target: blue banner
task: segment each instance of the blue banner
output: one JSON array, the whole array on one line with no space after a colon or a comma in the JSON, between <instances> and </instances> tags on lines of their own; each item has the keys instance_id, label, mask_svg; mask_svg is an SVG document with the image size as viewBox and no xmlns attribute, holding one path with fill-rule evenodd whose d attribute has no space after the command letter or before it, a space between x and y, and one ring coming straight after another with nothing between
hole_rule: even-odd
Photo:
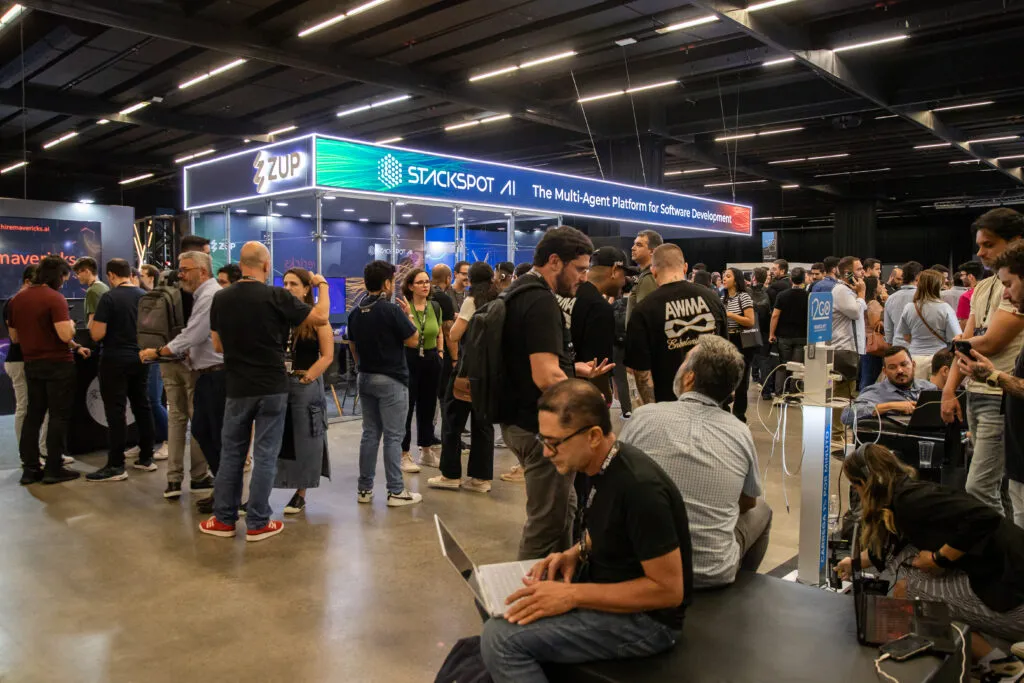
<instances>
[{"instance_id":1,"label":"blue banner","mask_svg":"<svg viewBox=\"0 0 1024 683\"><path fill-rule=\"evenodd\" d=\"M812 345L821 342L831 342L833 334L833 298L831 292L817 292L809 294L808 303L808 344Z\"/></svg>"}]
</instances>

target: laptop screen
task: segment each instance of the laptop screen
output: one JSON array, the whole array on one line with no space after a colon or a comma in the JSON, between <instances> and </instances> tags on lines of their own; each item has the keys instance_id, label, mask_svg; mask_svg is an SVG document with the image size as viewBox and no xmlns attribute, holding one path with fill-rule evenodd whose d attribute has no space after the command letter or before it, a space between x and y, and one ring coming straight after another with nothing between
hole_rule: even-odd
<instances>
[{"instance_id":1,"label":"laptop screen","mask_svg":"<svg viewBox=\"0 0 1024 683\"><path fill-rule=\"evenodd\" d=\"M475 567L471 561L439 518L435 514L435 519L443 553L461 575L468 581L473 577L475 571Z\"/></svg>"}]
</instances>

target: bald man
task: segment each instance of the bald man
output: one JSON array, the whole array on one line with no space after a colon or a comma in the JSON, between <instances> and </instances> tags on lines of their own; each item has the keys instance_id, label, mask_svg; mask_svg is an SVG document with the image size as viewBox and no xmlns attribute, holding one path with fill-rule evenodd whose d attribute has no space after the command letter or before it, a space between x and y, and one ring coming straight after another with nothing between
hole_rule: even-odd
<instances>
[{"instance_id":1,"label":"bald man","mask_svg":"<svg viewBox=\"0 0 1024 683\"><path fill-rule=\"evenodd\" d=\"M283 522L270 519L269 497L276 473L276 463L282 443L288 399L289 380L284 349L291 330L305 323L317 327L328 323L330 306L327 282L321 275L314 275L310 284L318 289L318 303L312 308L283 288L268 286L272 271L269 251L261 242L248 242L242 247L239 265L243 274L238 283L215 294L211 310L211 328L214 348L223 354L226 385L226 397L220 465L215 482L213 516L199 525L203 533L224 537L234 537L243 486L243 467L254 428L253 465L246 519L247 541L263 540L282 532Z\"/></svg>"}]
</instances>

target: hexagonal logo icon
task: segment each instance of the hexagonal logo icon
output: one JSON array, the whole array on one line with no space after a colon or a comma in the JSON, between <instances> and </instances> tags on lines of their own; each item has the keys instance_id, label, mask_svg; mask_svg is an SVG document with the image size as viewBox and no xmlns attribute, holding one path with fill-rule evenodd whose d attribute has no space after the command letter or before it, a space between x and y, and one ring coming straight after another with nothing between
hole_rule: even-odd
<instances>
[{"instance_id":1,"label":"hexagonal logo icon","mask_svg":"<svg viewBox=\"0 0 1024 683\"><path fill-rule=\"evenodd\" d=\"M392 154L388 154L378 161L378 179L389 190L398 186L402 183L403 171L403 165Z\"/></svg>"}]
</instances>

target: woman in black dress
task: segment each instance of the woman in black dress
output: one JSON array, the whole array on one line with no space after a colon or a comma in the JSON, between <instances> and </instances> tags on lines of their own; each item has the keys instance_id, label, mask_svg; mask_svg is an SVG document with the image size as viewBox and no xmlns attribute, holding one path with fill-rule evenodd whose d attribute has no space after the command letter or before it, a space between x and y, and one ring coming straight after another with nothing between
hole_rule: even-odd
<instances>
[{"instance_id":1,"label":"woman in black dress","mask_svg":"<svg viewBox=\"0 0 1024 683\"><path fill-rule=\"evenodd\" d=\"M722 282L725 289L723 300L727 317L729 338L743 356L745 363L745 368L743 376L735 391L732 409L733 414L745 423L748 404L748 391L752 362L756 347L743 349L741 333L756 326L755 313L751 296L748 292L742 271L735 268L729 268L724 273Z\"/></svg>"},{"instance_id":2,"label":"woman in black dress","mask_svg":"<svg viewBox=\"0 0 1024 683\"><path fill-rule=\"evenodd\" d=\"M332 328L328 325L314 327L304 324L292 329L290 337L289 399L284 436L275 479L275 488L297 489L284 510L284 514L298 514L305 509L306 489L318 487L321 476L330 478L330 466L327 443L327 418L323 374L332 364L334 356L334 342ZM285 287L295 296L310 305L314 304L310 272L301 268L291 268L283 277Z\"/></svg>"}]
</instances>

